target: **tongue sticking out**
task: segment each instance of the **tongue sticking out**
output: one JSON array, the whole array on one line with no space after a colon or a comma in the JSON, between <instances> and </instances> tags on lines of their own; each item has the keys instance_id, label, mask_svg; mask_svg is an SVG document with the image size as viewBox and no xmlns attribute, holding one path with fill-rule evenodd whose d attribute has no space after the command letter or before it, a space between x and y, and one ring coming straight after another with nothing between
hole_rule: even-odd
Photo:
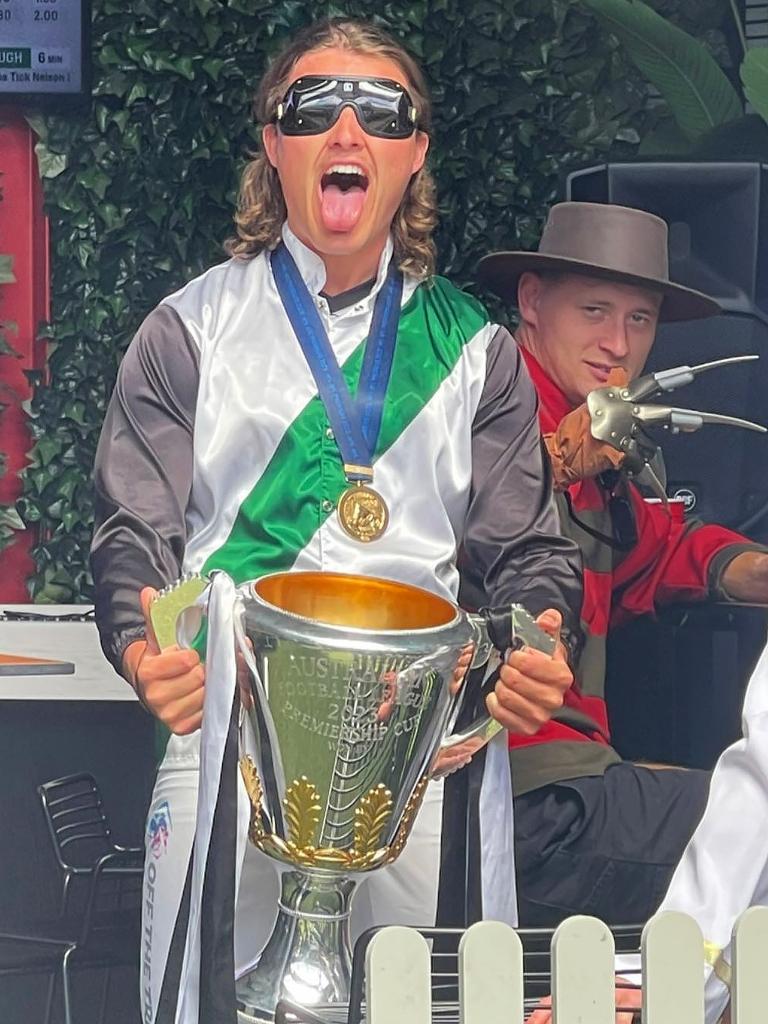
<instances>
[{"instance_id":1,"label":"tongue sticking out","mask_svg":"<svg viewBox=\"0 0 768 1024\"><path fill-rule=\"evenodd\" d=\"M363 188L353 187L343 190L336 185L327 185L321 192L321 213L323 224L327 230L341 232L351 230L359 219L365 199L366 192Z\"/></svg>"}]
</instances>

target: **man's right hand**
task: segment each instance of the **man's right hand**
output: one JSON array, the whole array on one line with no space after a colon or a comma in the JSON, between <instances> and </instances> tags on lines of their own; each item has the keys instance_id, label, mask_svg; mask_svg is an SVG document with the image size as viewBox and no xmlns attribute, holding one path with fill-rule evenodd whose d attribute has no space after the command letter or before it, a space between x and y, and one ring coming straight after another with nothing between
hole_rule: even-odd
<instances>
[{"instance_id":1,"label":"man's right hand","mask_svg":"<svg viewBox=\"0 0 768 1024\"><path fill-rule=\"evenodd\" d=\"M183 649L175 645L160 651L151 622L149 608L157 593L153 588L147 587L141 591L140 599L146 625L146 640L136 641L127 647L123 656L123 673L134 688L143 704L175 734L187 735L200 728L202 719L205 673L199 654L191 649Z\"/></svg>"}]
</instances>

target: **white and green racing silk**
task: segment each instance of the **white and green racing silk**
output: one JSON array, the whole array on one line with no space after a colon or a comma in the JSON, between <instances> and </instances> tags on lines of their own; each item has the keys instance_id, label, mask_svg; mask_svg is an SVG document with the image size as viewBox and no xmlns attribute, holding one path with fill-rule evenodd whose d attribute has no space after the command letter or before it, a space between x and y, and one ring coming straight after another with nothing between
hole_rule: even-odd
<instances>
[{"instance_id":1,"label":"white and green racing silk","mask_svg":"<svg viewBox=\"0 0 768 1024\"><path fill-rule=\"evenodd\" d=\"M374 486L389 507L390 521L384 537L366 546L347 536L338 521L336 506L346 484L341 457L314 380L279 298L265 253L249 261L232 260L210 270L167 299L199 349L199 386L195 413L192 487L186 513L188 532L184 567L188 572L224 569L238 582L289 569L358 572L416 584L455 600L458 588L456 552L468 505L471 479L471 426L486 379L486 352L496 329L479 303L439 277L422 283L406 276L394 356L374 463ZM352 394L356 389L375 297L384 280L391 255L391 242L382 254L374 287L366 299L333 315L320 295L325 279L324 264L285 227L284 238L320 311L332 347Z\"/></svg>"}]
</instances>

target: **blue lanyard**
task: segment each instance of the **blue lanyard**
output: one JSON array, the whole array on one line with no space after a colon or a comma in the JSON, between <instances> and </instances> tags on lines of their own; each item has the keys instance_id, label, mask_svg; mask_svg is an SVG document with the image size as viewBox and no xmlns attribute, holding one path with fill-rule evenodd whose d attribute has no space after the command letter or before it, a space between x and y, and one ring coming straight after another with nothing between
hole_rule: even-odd
<instances>
[{"instance_id":1,"label":"blue lanyard","mask_svg":"<svg viewBox=\"0 0 768 1024\"><path fill-rule=\"evenodd\" d=\"M353 400L329 341L324 325L295 262L286 246L281 243L271 254L272 271L281 300L316 383L339 448L348 481L372 481L372 465L380 428L384 402L395 348L403 284L402 275L391 262L386 279L376 299L356 395Z\"/></svg>"}]
</instances>

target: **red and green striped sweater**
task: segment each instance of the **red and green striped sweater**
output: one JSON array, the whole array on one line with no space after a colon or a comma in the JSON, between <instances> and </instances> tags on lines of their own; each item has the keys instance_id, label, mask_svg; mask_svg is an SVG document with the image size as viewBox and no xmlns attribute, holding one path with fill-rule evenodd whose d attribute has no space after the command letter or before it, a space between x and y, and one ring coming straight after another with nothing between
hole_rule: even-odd
<instances>
[{"instance_id":1,"label":"red and green striped sweater","mask_svg":"<svg viewBox=\"0 0 768 1024\"><path fill-rule=\"evenodd\" d=\"M560 713L532 737L509 736L514 788L517 795L559 780L602 773L611 764L620 760L610 741L604 693L606 636L609 628L652 611L666 602L704 600L709 597L726 598L721 589L721 577L728 563L743 550L765 550L735 532L715 525L704 525L696 521L673 522L664 506L646 504L636 487L621 476L611 492L629 500L639 539L629 550L619 550L594 535L613 536L609 506L610 493L596 478L583 481L569 488L569 503L563 495L558 496L563 531L580 545L584 566L584 595L581 616L585 640L575 671L575 682ZM573 406L531 355L522 352L540 400L539 418L543 434L553 432Z\"/></svg>"}]
</instances>

